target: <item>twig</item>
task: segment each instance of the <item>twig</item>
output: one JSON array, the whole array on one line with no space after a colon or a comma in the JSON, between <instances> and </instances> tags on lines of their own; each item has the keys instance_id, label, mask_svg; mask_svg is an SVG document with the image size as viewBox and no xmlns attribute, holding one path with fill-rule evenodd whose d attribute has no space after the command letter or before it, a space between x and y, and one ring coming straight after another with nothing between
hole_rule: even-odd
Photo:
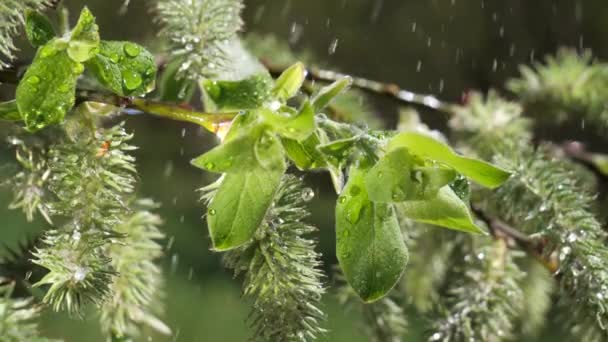
<instances>
[{"instance_id":1,"label":"twig","mask_svg":"<svg viewBox=\"0 0 608 342\"><path fill-rule=\"evenodd\" d=\"M432 95L424 94L420 94L403 89L394 83L386 83L337 72L316 67L309 67L307 70L307 78L313 81L334 82L347 76L351 77L353 81L352 85L356 88L378 95L388 96L391 99L401 103L412 104L421 106L449 114L452 113L453 104L443 101ZM269 71L275 77L281 74L286 67L275 65L265 60L260 60Z\"/></svg>"}]
</instances>

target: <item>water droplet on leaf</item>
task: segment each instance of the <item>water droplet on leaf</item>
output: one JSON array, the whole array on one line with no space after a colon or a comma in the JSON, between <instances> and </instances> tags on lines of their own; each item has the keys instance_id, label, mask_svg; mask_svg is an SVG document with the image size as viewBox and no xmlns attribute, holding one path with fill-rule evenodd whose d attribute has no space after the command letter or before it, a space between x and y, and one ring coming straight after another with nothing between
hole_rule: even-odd
<instances>
[{"instance_id":1,"label":"water droplet on leaf","mask_svg":"<svg viewBox=\"0 0 608 342\"><path fill-rule=\"evenodd\" d=\"M128 42L124 44L124 51L126 55L133 58L138 56L140 53L140 48L136 45L132 43Z\"/></svg>"},{"instance_id":2,"label":"water droplet on leaf","mask_svg":"<svg viewBox=\"0 0 608 342\"><path fill-rule=\"evenodd\" d=\"M142 83L142 79L140 75L134 71L130 70L127 70L122 73L124 84L125 87L129 90L133 90L139 87Z\"/></svg>"},{"instance_id":3,"label":"water droplet on leaf","mask_svg":"<svg viewBox=\"0 0 608 342\"><path fill-rule=\"evenodd\" d=\"M208 213L210 217L211 216L214 216L216 214L216 210L214 209L209 209Z\"/></svg>"}]
</instances>

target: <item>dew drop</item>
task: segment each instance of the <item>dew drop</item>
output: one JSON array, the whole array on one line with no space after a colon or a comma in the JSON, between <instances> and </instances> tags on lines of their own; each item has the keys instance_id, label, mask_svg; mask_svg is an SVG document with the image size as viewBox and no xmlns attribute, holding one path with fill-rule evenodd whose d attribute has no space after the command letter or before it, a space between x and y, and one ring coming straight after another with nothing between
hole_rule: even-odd
<instances>
[{"instance_id":1,"label":"dew drop","mask_svg":"<svg viewBox=\"0 0 608 342\"><path fill-rule=\"evenodd\" d=\"M140 47L135 44L128 42L124 44L124 51L126 55L133 58L138 56L140 53Z\"/></svg>"},{"instance_id":2,"label":"dew drop","mask_svg":"<svg viewBox=\"0 0 608 342\"><path fill-rule=\"evenodd\" d=\"M120 61L120 56L116 53L111 53L109 57L112 62L117 63Z\"/></svg>"},{"instance_id":3,"label":"dew drop","mask_svg":"<svg viewBox=\"0 0 608 342\"><path fill-rule=\"evenodd\" d=\"M346 202L346 197L344 196L340 196L338 200L339 203L342 204Z\"/></svg>"},{"instance_id":4,"label":"dew drop","mask_svg":"<svg viewBox=\"0 0 608 342\"><path fill-rule=\"evenodd\" d=\"M559 255L559 259L560 261L564 261L568 255L569 255L571 251L571 247L567 246L566 246L562 248Z\"/></svg>"},{"instance_id":5,"label":"dew drop","mask_svg":"<svg viewBox=\"0 0 608 342\"><path fill-rule=\"evenodd\" d=\"M209 162L205 164L205 168L209 170L213 170L215 168L215 164L213 162Z\"/></svg>"},{"instance_id":6,"label":"dew drop","mask_svg":"<svg viewBox=\"0 0 608 342\"><path fill-rule=\"evenodd\" d=\"M302 198L305 202L309 202L310 201L314 198L315 194L313 190L312 189L307 187L308 188L303 189L302 192Z\"/></svg>"},{"instance_id":7,"label":"dew drop","mask_svg":"<svg viewBox=\"0 0 608 342\"><path fill-rule=\"evenodd\" d=\"M29 82L27 83L34 84L32 85L38 84L40 83L40 79L39 77L34 75L34 76L29 77L27 81Z\"/></svg>"},{"instance_id":8,"label":"dew drop","mask_svg":"<svg viewBox=\"0 0 608 342\"><path fill-rule=\"evenodd\" d=\"M141 76L137 73L131 70L127 70L122 73L124 85L128 90L133 90L140 86L142 84L142 80Z\"/></svg>"},{"instance_id":9,"label":"dew drop","mask_svg":"<svg viewBox=\"0 0 608 342\"><path fill-rule=\"evenodd\" d=\"M208 214L210 215L208 216L212 216L216 215L216 210L214 209L209 209Z\"/></svg>"}]
</instances>

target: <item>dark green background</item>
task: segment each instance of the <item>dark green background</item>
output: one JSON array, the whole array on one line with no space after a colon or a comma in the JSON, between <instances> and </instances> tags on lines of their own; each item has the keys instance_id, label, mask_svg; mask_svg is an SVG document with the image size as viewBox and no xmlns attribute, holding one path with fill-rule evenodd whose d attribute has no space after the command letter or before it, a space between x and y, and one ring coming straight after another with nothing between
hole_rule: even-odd
<instances>
[{"instance_id":1,"label":"dark green background","mask_svg":"<svg viewBox=\"0 0 608 342\"><path fill-rule=\"evenodd\" d=\"M291 42L293 48L310 50L321 61L347 73L395 83L413 91L431 93L449 101L459 101L463 93L473 89L501 88L506 78L517 76L517 65L541 58L561 46L591 49L600 59L608 54L608 6L605 1L479 0L374 0L268 0L246 1L246 31L272 33ZM245 341L247 336L245 321L249 304L239 298L239 282L220 266L219 257L209 251L210 243L202 217L204 211L194 190L210 181L211 177L190 166L188 161L213 146L214 138L196 127L139 115L128 119L128 128L136 133L135 144L141 147L136 153L141 180L139 192L162 203L163 229L173 242L163 263L167 280L167 321L175 332L174 341ZM85 2L97 17L103 39L135 40L153 48L156 30L146 6L150 1L132 0L131 9L124 17L117 15L121 0L95 0L91 1L67 1L72 11L72 21ZM313 222L320 227L319 242L327 267L334 263L333 206L335 197L324 174L310 174L305 177L317 194L312 204ZM355 312L343 311L328 294L325 307L328 314L328 341L365 341ZM43 324L45 333L71 341L101 341L92 317L83 322L48 315ZM9 245L45 227L44 223L27 224L20 212L8 211L9 194L4 189L0 194L1 240ZM397 109L389 99L374 99L378 116L384 118L387 126L393 124ZM424 112L425 119L436 127L443 127L446 118L436 112ZM421 320L413 318L411 323L415 341L420 338ZM558 133L563 138L581 134L580 129ZM4 87L2 97L9 98L11 89ZM337 39L335 54L328 51ZM32 50L24 46L23 55L31 54Z\"/></svg>"}]
</instances>

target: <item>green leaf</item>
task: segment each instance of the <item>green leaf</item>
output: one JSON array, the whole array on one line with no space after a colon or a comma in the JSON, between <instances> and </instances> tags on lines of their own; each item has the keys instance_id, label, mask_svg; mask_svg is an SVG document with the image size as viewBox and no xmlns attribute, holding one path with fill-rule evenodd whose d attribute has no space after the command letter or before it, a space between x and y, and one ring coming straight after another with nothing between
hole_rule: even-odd
<instances>
[{"instance_id":1,"label":"green leaf","mask_svg":"<svg viewBox=\"0 0 608 342\"><path fill-rule=\"evenodd\" d=\"M300 142L292 139L284 138L282 139L282 143L288 157L295 165L298 169L303 170L321 168L326 166L326 162L322 153L317 150L317 147L320 143L319 135L315 132L306 139Z\"/></svg>"},{"instance_id":2,"label":"green leaf","mask_svg":"<svg viewBox=\"0 0 608 342\"><path fill-rule=\"evenodd\" d=\"M182 102L189 102L194 94L196 87L196 83L190 79L179 75L180 66L182 65L183 61L179 59L175 59L166 65L161 77L159 86L160 90L160 101L181 103Z\"/></svg>"},{"instance_id":3,"label":"green leaf","mask_svg":"<svg viewBox=\"0 0 608 342\"><path fill-rule=\"evenodd\" d=\"M410 195L413 185L413 181L411 175L412 168L414 167L414 159L405 148L399 148L388 153L383 157L370 169L365 178L365 183L369 193L369 198L373 201L386 203L403 201L411 197Z\"/></svg>"},{"instance_id":4,"label":"green leaf","mask_svg":"<svg viewBox=\"0 0 608 342\"><path fill-rule=\"evenodd\" d=\"M480 160L471 158L463 157L457 154L448 146L427 135L413 132L404 132L397 135L389 142L388 149L391 150L401 147L405 147L409 149L411 153L439 162L444 163L483 186L490 188L498 187L510 177L510 173L507 171Z\"/></svg>"},{"instance_id":5,"label":"green leaf","mask_svg":"<svg viewBox=\"0 0 608 342\"><path fill-rule=\"evenodd\" d=\"M100 44L100 38L97 25L95 22L95 18L86 6L84 7L80 15L78 22L72 31L67 50L68 55L76 62L84 62L94 57L97 50Z\"/></svg>"},{"instance_id":6,"label":"green leaf","mask_svg":"<svg viewBox=\"0 0 608 342\"><path fill-rule=\"evenodd\" d=\"M101 41L99 48L99 53L93 58L86 63L87 67L102 85L118 95L125 96L142 96L153 90L155 85L157 68L153 56L144 48L132 42L116 41Z\"/></svg>"},{"instance_id":7,"label":"green leaf","mask_svg":"<svg viewBox=\"0 0 608 342\"><path fill-rule=\"evenodd\" d=\"M34 47L38 47L43 45L47 43L53 39L56 35L53 27L47 17L36 11L31 10L27 10L25 17L25 29L27 38Z\"/></svg>"},{"instance_id":8,"label":"green leaf","mask_svg":"<svg viewBox=\"0 0 608 342\"><path fill-rule=\"evenodd\" d=\"M17 121L21 120L21 116L19 112L16 100L11 100L13 101L9 101L0 103L0 120L13 121Z\"/></svg>"},{"instance_id":9,"label":"green leaf","mask_svg":"<svg viewBox=\"0 0 608 342\"><path fill-rule=\"evenodd\" d=\"M252 167L256 167L258 163L254 151L254 145L257 139L251 135L242 135L238 137L225 142L191 161L191 164L199 168L212 172L221 173L241 171Z\"/></svg>"},{"instance_id":10,"label":"green leaf","mask_svg":"<svg viewBox=\"0 0 608 342\"><path fill-rule=\"evenodd\" d=\"M275 82L275 86L272 91L273 97L282 102L286 101L297 94L305 79L306 75L306 70L304 64L300 62L294 64L284 71Z\"/></svg>"},{"instance_id":11,"label":"green leaf","mask_svg":"<svg viewBox=\"0 0 608 342\"><path fill-rule=\"evenodd\" d=\"M73 61L67 54L65 50L65 42L55 39L39 49L32 63L26 72L16 91L16 101L27 130L34 131L41 129L49 125L62 122L67 111L74 107L76 81L78 77L84 70L84 66L80 63Z\"/></svg>"},{"instance_id":12,"label":"green leaf","mask_svg":"<svg viewBox=\"0 0 608 342\"><path fill-rule=\"evenodd\" d=\"M350 156L353 148L360 140L360 136L355 136L348 138L335 140L325 144L322 144L317 147L320 152L326 156L328 160L335 165L340 165L344 163L346 159Z\"/></svg>"},{"instance_id":13,"label":"green leaf","mask_svg":"<svg viewBox=\"0 0 608 342\"><path fill-rule=\"evenodd\" d=\"M315 111L317 112L321 110L327 106L334 98L349 88L352 83L352 79L349 75L327 86L322 88L316 96L312 100Z\"/></svg>"},{"instance_id":14,"label":"green leaf","mask_svg":"<svg viewBox=\"0 0 608 342\"><path fill-rule=\"evenodd\" d=\"M413 201L407 201L395 204L399 210L409 218L415 221L432 224L446 228L473 233L484 233L484 231L473 222L473 218L467 205L454 192L449 186L445 186L439 190L436 197L430 199Z\"/></svg>"},{"instance_id":15,"label":"green leaf","mask_svg":"<svg viewBox=\"0 0 608 342\"><path fill-rule=\"evenodd\" d=\"M337 257L347 280L356 293L366 302L373 302L384 296L395 286L402 274L408 261L408 253L393 206L386 203L376 203L369 200L365 186L365 171L353 168L348 182L339 198L336 210Z\"/></svg>"},{"instance_id":16,"label":"green leaf","mask_svg":"<svg viewBox=\"0 0 608 342\"><path fill-rule=\"evenodd\" d=\"M269 98L272 85L272 79L265 71L251 76L242 80L236 81L206 80L202 81L202 85L205 93L205 105L208 110L219 110L223 111L230 110L240 110L255 109L261 107Z\"/></svg>"},{"instance_id":17,"label":"green leaf","mask_svg":"<svg viewBox=\"0 0 608 342\"><path fill-rule=\"evenodd\" d=\"M268 169L259 167L245 171L226 174L219 189L209 205L207 216L209 230L214 249L220 251L236 248L250 241L263 220L279 186L284 170L276 168Z\"/></svg>"},{"instance_id":18,"label":"green leaf","mask_svg":"<svg viewBox=\"0 0 608 342\"><path fill-rule=\"evenodd\" d=\"M269 109L261 109L259 113L264 118L265 122L271 126L279 134L283 137L296 140L301 141L309 137L315 129L315 124L314 117L315 113L310 102L306 101L303 105L299 112L295 115L274 112Z\"/></svg>"}]
</instances>

